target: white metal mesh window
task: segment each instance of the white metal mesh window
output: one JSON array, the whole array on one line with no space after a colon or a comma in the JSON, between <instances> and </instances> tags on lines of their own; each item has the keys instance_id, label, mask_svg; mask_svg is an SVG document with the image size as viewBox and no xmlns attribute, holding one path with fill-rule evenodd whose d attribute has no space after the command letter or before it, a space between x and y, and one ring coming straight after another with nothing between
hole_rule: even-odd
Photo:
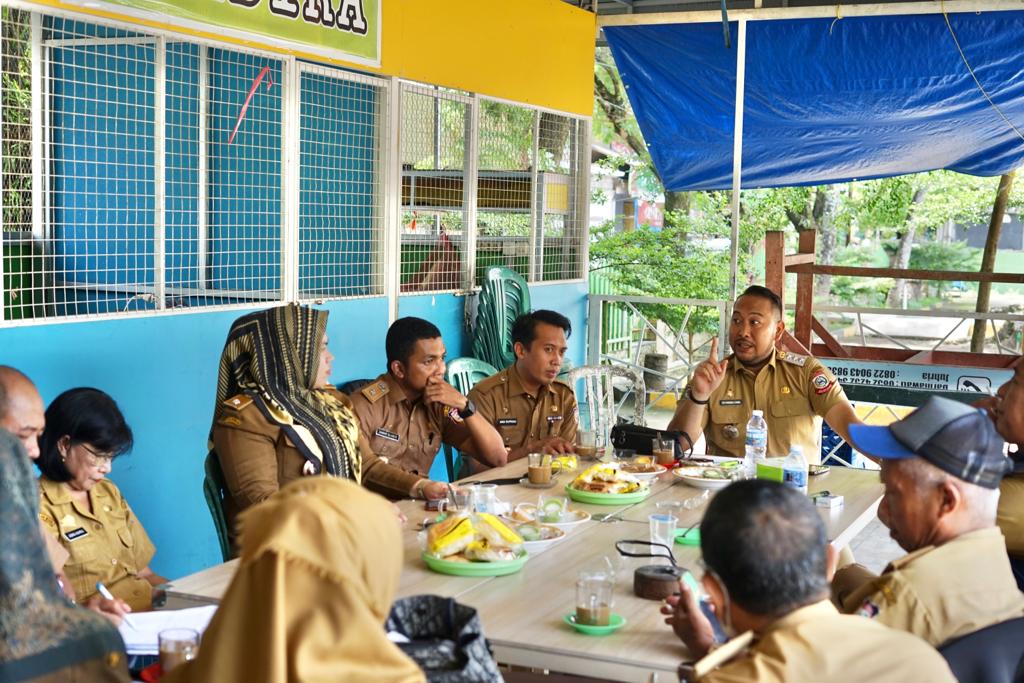
<instances>
[{"instance_id":1,"label":"white metal mesh window","mask_svg":"<svg viewBox=\"0 0 1024 683\"><path fill-rule=\"evenodd\" d=\"M535 278L547 281L579 278L582 271L582 247L587 231L584 202L588 202L587 187L582 184L579 173L580 163L589 163L589 156L581 162L581 154L586 144L585 125L578 119L549 112L539 112L538 131L538 165L536 211L540 217L540 232L537 238L537 251L542 264Z\"/></svg>"},{"instance_id":2,"label":"white metal mesh window","mask_svg":"<svg viewBox=\"0 0 1024 683\"><path fill-rule=\"evenodd\" d=\"M486 268L497 266L509 267L531 280L531 255L533 215L531 207L533 170L534 166L535 110L522 106L482 99L480 103L479 120L477 239L477 281L481 280Z\"/></svg>"},{"instance_id":3,"label":"white metal mesh window","mask_svg":"<svg viewBox=\"0 0 1024 683\"><path fill-rule=\"evenodd\" d=\"M379 81L353 76L342 76L335 71L302 64L301 91L299 236L299 296L305 298L383 294L383 283L380 275L383 269L384 194L382 185L387 159L383 152L381 127L387 123L386 90Z\"/></svg>"},{"instance_id":4,"label":"white metal mesh window","mask_svg":"<svg viewBox=\"0 0 1024 683\"><path fill-rule=\"evenodd\" d=\"M443 90L403 84L401 127L402 196L400 277L402 292L454 290L461 289L465 259L465 213L468 189L465 182L467 99Z\"/></svg>"}]
</instances>

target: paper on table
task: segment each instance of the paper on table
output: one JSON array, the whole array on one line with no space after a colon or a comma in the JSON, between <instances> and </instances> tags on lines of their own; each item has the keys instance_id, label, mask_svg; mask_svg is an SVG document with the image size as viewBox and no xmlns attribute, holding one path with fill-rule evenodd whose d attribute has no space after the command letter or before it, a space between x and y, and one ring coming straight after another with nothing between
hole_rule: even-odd
<instances>
[{"instance_id":1,"label":"paper on table","mask_svg":"<svg viewBox=\"0 0 1024 683\"><path fill-rule=\"evenodd\" d=\"M167 610L133 613L125 617L119 629L128 654L159 654L158 636L161 631L172 628L191 628L203 634L217 608L216 604L200 607L177 610Z\"/></svg>"}]
</instances>

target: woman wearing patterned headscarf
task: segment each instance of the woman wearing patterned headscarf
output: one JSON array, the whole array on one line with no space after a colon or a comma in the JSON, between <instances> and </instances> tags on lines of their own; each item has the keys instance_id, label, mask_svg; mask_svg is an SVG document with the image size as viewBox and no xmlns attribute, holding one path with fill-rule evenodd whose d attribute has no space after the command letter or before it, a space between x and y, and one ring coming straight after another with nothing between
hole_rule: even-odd
<instances>
[{"instance_id":1,"label":"woman wearing patterned headscarf","mask_svg":"<svg viewBox=\"0 0 1024 683\"><path fill-rule=\"evenodd\" d=\"M418 683L425 680L418 666L389 641L383 627L397 588L402 564L402 541L398 522L385 500L346 481L317 477L293 483L241 516L242 550L238 570L204 636L197 659L180 666L162 679L162 683L238 683L254 681L269 683L329 681L333 683L384 681L391 683Z\"/></svg>"},{"instance_id":2,"label":"woman wearing patterned headscarf","mask_svg":"<svg viewBox=\"0 0 1024 683\"><path fill-rule=\"evenodd\" d=\"M328 383L333 357L327 348L327 312L292 304L245 315L231 326L220 362L216 404L210 444L219 460L227 487L225 510L234 548L234 520L238 513L274 494L284 484L306 475L324 474L350 479L390 498L444 498L446 485L410 474L377 458L363 438L348 398Z\"/></svg>"},{"instance_id":3,"label":"woman wearing patterned headscarf","mask_svg":"<svg viewBox=\"0 0 1024 683\"><path fill-rule=\"evenodd\" d=\"M18 441L0 428L0 528L2 535L0 546L0 683L27 681L34 683L118 682L130 680L122 641L116 629L103 616L75 606L62 596L53 575L38 524L38 492L28 459Z\"/></svg>"}]
</instances>

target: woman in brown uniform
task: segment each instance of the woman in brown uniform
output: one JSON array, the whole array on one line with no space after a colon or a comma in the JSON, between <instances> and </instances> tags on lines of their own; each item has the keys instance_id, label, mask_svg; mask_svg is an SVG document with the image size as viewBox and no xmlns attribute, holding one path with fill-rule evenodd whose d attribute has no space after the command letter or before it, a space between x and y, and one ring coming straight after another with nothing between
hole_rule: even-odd
<instances>
[{"instance_id":1,"label":"woman in brown uniform","mask_svg":"<svg viewBox=\"0 0 1024 683\"><path fill-rule=\"evenodd\" d=\"M268 498L282 486L305 475L327 474L352 480L391 498L444 498L447 486L406 472L376 457L361 434L348 397L328 383L333 357L327 348L326 324L328 312L291 304L246 315L232 325L221 357L216 402L210 445L220 461L228 491L224 507L234 548L236 544L235 518L240 512Z\"/></svg>"},{"instance_id":2,"label":"woman in brown uniform","mask_svg":"<svg viewBox=\"0 0 1024 683\"><path fill-rule=\"evenodd\" d=\"M146 532L115 484L107 479L113 459L129 451L133 443L132 433L114 400L102 391L90 388L76 388L63 393L52 402L46 412L46 425L40 443L40 517L46 530L61 543L71 556L63 568L80 603L88 601L97 594L97 582L103 582L115 597L125 602L134 610L150 609L152 602L152 588L167 581L148 568L156 551Z\"/></svg>"}]
</instances>

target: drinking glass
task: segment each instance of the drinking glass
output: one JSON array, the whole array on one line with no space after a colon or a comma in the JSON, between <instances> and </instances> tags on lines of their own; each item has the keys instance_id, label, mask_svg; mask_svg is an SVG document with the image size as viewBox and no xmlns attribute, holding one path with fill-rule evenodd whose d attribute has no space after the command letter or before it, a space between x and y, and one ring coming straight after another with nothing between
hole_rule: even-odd
<instances>
[{"instance_id":1,"label":"drinking glass","mask_svg":"<svg viewBox=\"0 0 1024 683\"><path fill-rule=\"evenodd\" d=\"M664 545L671 551L675 538L675 534L677 518L671 514L657 513L649 515L649 522L650 542ZM664 551L660 548L652 548L652 553L660 553Z\"/></svg>"},{"instance_id":2,"label":"drinking glass","mask_svg":"<svg viewBox=\"0 0 1024 683\"><path fill-rule=\"evenodd\" d=\"M667 467L671 467L675 460L675 444L673 438L664 438L659 436L652 439L652 452L655 458L657 464Z\"/></svg>"},{"instance_id":3,"label":"drinking glass","mask_svg":"<svg viewBox=\"0 0 1024 683\"><path fill-rule=\"evenodd\" d=\"M472 511L495 514L497 500L496 496L497 488L497 484L475 484L469 487L469 506Z\"/></svg>"},{"instance_id":4,"label":"drinking glass","mask_svg":"<svg viewBox=\"0 0 1024 683\"><path fill-rule=\"evenodd\" d=\"M552 473L552 460L550 455L539 453L531 453L527 455L528 461L528 470L527 474L529 482L536 485L543 485L551 483Z\"/></svg>"},{"instance_id":5,"label":"drinking glass","mask_svg":"<svg viewBox=\"0 0 1024 683\"><path fill-rule=\"evenodd\" d=\"M577 446L576 450L578 455L582 458L592 459L596 457L597 451L597 432L590 430L579 430L577 437Z\"/></svg>"},{"instance_id":6,"label":"drinking glass","mask_svg":"<svg viewBox=\"0 0 1024 683\"><path fill-rule=\"evenodd\" d=\"M579 573L576 585L576 619L577 623L588 625L605 626L610 623L611 611L613 600L614 578L607 572L593 572L585 571Z\"/></svg>"},{"instance_id":7,"label":"drinking glass","mask_svg":"<svg viewBox=\"0 0 1024 683\"><path fill-rule=\"evenodd\" d=\"M200 634L195 629L181 628L174 628L160 631L158 635L159 651L159 659L162 671L166 673L179 665L196 657L198 650Z\"/></svg>"}]
</instances>

